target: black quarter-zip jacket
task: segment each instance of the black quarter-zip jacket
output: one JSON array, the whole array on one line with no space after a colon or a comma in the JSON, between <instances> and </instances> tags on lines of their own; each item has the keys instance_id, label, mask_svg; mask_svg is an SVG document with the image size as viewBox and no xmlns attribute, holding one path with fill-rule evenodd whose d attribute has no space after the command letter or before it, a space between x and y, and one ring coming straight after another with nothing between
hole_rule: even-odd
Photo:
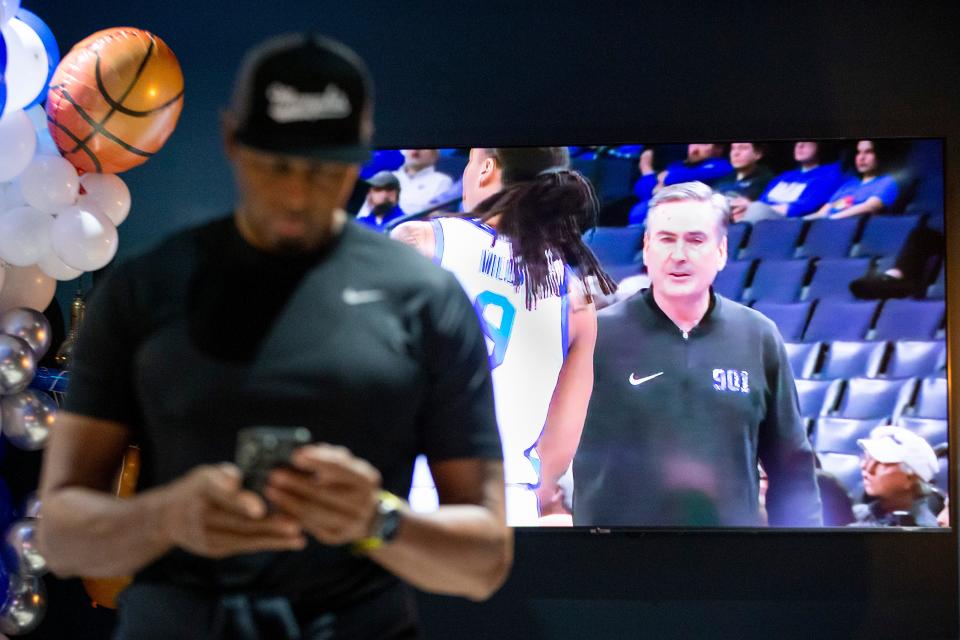
<instances>
[{"instance_id":1,"label":"black quarter-zip jacket","mask_svg":"<svg viewBox=\"0 0 960 640\"><path fill-rule=\"evenodd\" d=\"M575 526L754 526L759 524L759 459L770 478L766 504L770 526L814 527L822 524L821 505L815 478L813 453L800 417L794 381L782 339L774 324L762 314L713 293L707 313L694 330L682 332L657 305L650 288L599 313L594 386L582 439L573 464L574 487L573 516Z\"/></svg>"}]
</instances>

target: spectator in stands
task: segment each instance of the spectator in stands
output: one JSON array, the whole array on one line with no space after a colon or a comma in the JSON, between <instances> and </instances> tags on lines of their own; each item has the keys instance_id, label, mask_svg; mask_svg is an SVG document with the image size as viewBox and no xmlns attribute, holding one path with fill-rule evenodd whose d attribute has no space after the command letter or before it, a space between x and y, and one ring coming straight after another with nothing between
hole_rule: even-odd
<instances>
[{"instance_id":1,"label":"spectator in stands","mask_svg":"<svg viewBox=\"0 0 960 640\"><path fill-rule=\"evenodd\" d=\"M943 216L933 216L925 222L911 231L897 256L893 267L881 274L875 275L871 274L850 282L850 290L857 298L868 299L902 298L913 295L922 296L925 288L928 263L932 258L943 256L945 249L945 237L943 233Z\"/></svg>"},{"instance_id":2,"label":"spectator in stands","mask_svg":"<svg viewBox=\"0 0 960 640\"><path fill-rule=\"evenodd\" d=\"M870 140L859 140L856 148L855 165L858 175L845 182L817 212L805 217L811 219L827 217L837 219L875 213L891 208L896 201L899 194L899 188L893 177L882 172L875 143Z\"/></svg>"},{"instance_id":3,"label":"spectator in stands","mask_svg":"<svg viewBox=\"0 0 960 640\"><path fill-rule=\"evenodd\" d=\"M402 150L405 159L404 165L394 173L400 181L401 191L400 207L406 212L413 213L426 209L433 198L446 191L452 186L453 182L452 178L446 174L436 171L435 166L439 157L439 149L406 149Z\"/></svg>"},{"instance_id":4,"label":"spectator in stands","mask_svg":"<svg viewBox=\"0 0 960 640\"><path fill-rule=\"evenodd\" d=\"M743 218L749 205L758 199L773 176L771 171L761 163L767 149L766 145L753 142L735 142L730 145L729 156L733 171L714 186L714 190L728 197L732 222L736 222Z\"/></svg>"},{"instance_id":5,"label":"spectator in stands","mask_svg":"<svg viewBox=\"0 0 960 640\"><path fill-rule=\"evenodd\" d=\"M388 223L402 217L405 213L398 204L401 192L400 183L396 176L390 171L380 171L366 181L369 187L365 202L366 215L357 215L357 222L367 225L378 231L384 232Z\"/></svg>"},{"instance_id":6,"label":"spectator in stands","mask_svg":"<svg viewBox=\"0 0 960 640\"><path fill-rule=\"evenodd\" d=\"M882 426L874 429L868 439L861 439L857 442L863 450L861 465L866 502L854 506L855 526L915 526L938 527L937 519L930 507L927 497L931 490L930 483L939 469L939 462L933 449L924 439L905 428L893 426Z\"/></svg>"},{"instance_id":7,"label":"spectator in stands","mask_svg":"<svg viewBox=\"0 0 960 640\"><path fill-rule=\"evenodd\" d=\"M787 217L800 217L817 211L839 187L843 179L838 163L822 164L823 154L822 144L814 141L797 141L794 146L794 160L799 164L798 168L781 174L772 180L756 202L749 205L741 220L752 223L764 219L781 219Z\"/></svg>"},{"instance_id":8,"label":"spectator in stands","mask_svg":"<svg viewBox=\"0 0 960 640\"><path fill-rule=\"evenodd\" d=\"M399 205L405 213L417 213L426 209L436 197L450 189L453 184L452 178L444 173L436 171L435 166L439 157L439 149L403 149L404 164L393 172L401 187ZM365 216L369 211L369 206L365 203L358 213L358 217Z\"/></svg>"},{"instance_id":9,"label":"spectator in stands","mask_svg":"<svg viewBox=\"0 0 960 640\"><path fill-rule=\"evenodd\" d=\"M665 186L679 183L697 181L710 185L733 171L732 165L723 157L724 149L723 145L710 143L696 143L687 145L687 159L669 164L664 171L656 172L654 168L654 149L647 149L641 153L639 160L640 177L634 185L634 193L640 200L631 210L629 216L629 224L643 224L646 218L649 202L652 196Z\"/></svg>"}]
</instances>

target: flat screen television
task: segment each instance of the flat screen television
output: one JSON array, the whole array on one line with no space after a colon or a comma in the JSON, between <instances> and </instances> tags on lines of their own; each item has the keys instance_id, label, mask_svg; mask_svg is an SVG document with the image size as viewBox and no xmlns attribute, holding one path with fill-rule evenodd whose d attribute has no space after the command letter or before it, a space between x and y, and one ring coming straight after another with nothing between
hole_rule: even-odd
<instances>
[{"instance_id":1,"label":"flat screen television","mask_svg":"<svg viewBox=\"0 0 960 640\"><path fill-rule=\"evenodd\" d=\"M358 221L389 233L408 220L429 220L436 236L426 253L457 276L475 305L489 347L506 469L508 523L520 527L569 526L589 530L719 529L882 527L888 531L942 533L949 529L950 482L945 304L944 169L942 140L922 138L564 146L558 163L585 177L599 197L591 226L582 237L617 284L615 293L597 295L598 327L592 374L561 385L566 358L575 310L575 288L560 289L534 309L524 308L523 282L503 277L512 254L510 240L470 211L478 197L462 198L478 177L465 166L500 156L492 149L473 155L465 148L380 150L361 171L366 180L350 205ZM745 305L773 322L784 347L778 366L762 359L766 345L753 338L729 344L730 335L690 341L686 365L665 357L650 375L617 374L622 352L637 352L633 358L658 360L656 353L631 345L633 332L650 331L639 323L625 334L616 319L642 299L653 305L643 245L661 242L645 235L649 198L675 184L692 181L708 184L726 203L725 257L712 287L726 306ZM416 509L434 509L437 500L425 462L419 459L410 500ZM579 393L591 399L586 415L565 415L552 407ZM786 446L805 459L787 469L777 448ZM789 369L785 387L770 383L771 366ZM768 445L775 433L792 430L793 444ZM552 430L567 429L568 446L559 453ZM688 272L695 259L685 255L669 268ZM807 481L807 488L784 492L783 485ZM526 323L536 330L515 331ZM621 331L609 340L604 331Z\"/></svg>"}]
</instances>

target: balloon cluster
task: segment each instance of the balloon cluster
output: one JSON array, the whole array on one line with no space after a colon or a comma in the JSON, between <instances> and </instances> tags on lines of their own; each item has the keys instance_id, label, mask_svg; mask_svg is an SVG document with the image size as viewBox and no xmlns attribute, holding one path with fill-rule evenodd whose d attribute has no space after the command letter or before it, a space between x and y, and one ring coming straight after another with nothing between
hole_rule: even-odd
<instances>
[{"instance_id":1,"label":"balloon cluster","mask_svg":"<svg viewBox=\"0 0 960 640\"><path fill-rule=\"evenodd\" d=\"M14 308L0 315L0 421L0 429L8 442L22 449L33 451L43 447L56 420L57 404L46 392L28 388L36 373L36 364L49 349L51 338L50 325L44 315L31 308ZM46 562L37 549L37 527L39 515L39 501L34 497L27 501L23 518L12 523L6 531L4 551L0 565L0 632L11 635L27 633L39 624L46 609L46 593L42 575L47 571ZM0 512L0 522L10 523L13 514ZM11 500L7 494L0 502L9 505Z\"/></svg>"},{"instance_id":2,"label":"balloon cluster","mask_svg":"<svg viewBox=\"0 0 960 640\"><path fill-rule=\"evenodd\" d=\"M20 6L19 0L0 0L0 229L0 313L16 306L44 310L54 296L57 280L66 281L106 266L119 248L117 228L130 212L131 196L125 182L115 174L144 162L161 147L172 132L182 107L183 77L175 57L159 38L139 29L119 28L100 31L78 43L61 61L55 37L41 19Z\"/></svg>"}]
</instances>

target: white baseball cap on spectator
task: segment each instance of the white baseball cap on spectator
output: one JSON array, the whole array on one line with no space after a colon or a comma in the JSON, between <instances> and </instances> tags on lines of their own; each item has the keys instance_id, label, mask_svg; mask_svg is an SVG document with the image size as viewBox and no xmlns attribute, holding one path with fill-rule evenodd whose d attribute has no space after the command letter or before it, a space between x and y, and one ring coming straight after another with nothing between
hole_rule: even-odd
<instances>
[{"instance_id":1,"label":"white baseball cap on spectator","mask_svg":"<svg viewBox=\"0 0 960 640\"><path fill-rule=\"evenodd\" d=\"M858 445L874 459L882 463L899 463L904 465L924 482L930 482L934 477L939 469L939 461L932 447L921 437L903 427L891 426L881 426L872 430L869 438L857 440Z\"/></svg>"}]
</instances>

